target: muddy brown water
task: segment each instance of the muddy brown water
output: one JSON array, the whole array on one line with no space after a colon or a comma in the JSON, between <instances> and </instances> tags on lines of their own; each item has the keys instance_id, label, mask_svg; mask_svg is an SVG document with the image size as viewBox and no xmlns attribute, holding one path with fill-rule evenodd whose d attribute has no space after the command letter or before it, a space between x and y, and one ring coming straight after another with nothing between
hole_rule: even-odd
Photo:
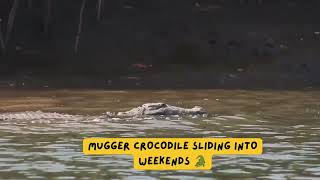
<instances>
[{"instance_id":1,"label":"muddy brown water","mask_svg":"<svg viewBox=\"0 0 320 180\"><path fill-rule=\"evenodd\" d=\"M143 119L117 120L106 119L95 121L90 120L74 121L63 120L5 121L0 121L0 177L8 179L109 179L214 179L256 178L267 179L316 179L320 177L320 91L255 91L229 90L198 90L176 91L117 91L71 90L61 90L57 91L0 91L0 112L35 110L76 114L96 115L108 111L120 111L129 109L147 102L164 102L183 107L190 107L197 105L205 107L210 113L211 117L198 119L173 117L165 119L149 118ZM209 171L138 171L133 169L133 158L129 156L85 156L82 152L82 137L262 137L264 141L264 153L260 156L213 156L213 169Z\"/></svg>"}]
</instances>

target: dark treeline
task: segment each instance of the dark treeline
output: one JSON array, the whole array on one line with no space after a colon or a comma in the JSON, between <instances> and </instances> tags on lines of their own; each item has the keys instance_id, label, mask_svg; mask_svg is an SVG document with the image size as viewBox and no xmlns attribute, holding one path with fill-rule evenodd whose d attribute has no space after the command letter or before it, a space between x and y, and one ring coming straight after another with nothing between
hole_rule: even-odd
<instances>
[{"instance_id":1,"label":"dark treeline","mask_svg":"<svg viewBox=\"0 0 320 180\"><path fill-rule=\"evenodd\" d=\"M299 73L306 73L300 76L312 79L316 76L319 63L316 59L320 56L318 49L320 40L320 25L317 17L320 17L320 0L166 0L0 0L0 78L6 79L10 75L21 77L32 76L43 78L45 74L64 77L68 75L85 77L92 76L96 79L101 78L103 82L119 77L128 76L132 79L140 79L134 74L147 71L152 74L170 71L177 73L177 78L186 79L176 70L178 65L184 73L184 68L212 68L206 72L202 69L195 70L206 76L216 77L217 81L225 82L225 73L239 69L239 72L259 72L274 71L285 74L291 73L290 78ZM154 77L149 74L143 74L153 82ZM244 73L244 79L252 76ZM162 79L166 84L168 79Z\"/></svg>"},{"instance_id":2,"label":"dark treeline","mask_svg":"<svg viewBox=\"0 0 320 180\"><path fill-rule=\"evenodd\" d=\"M50 34L54 33L55 26L61 26L68 23L74 25L73 29L74 33L74 52L77 53L79 46L84 16L90 16L91 22L99 22L105 14L105 10L107 9L112 12L112 7L122 6L126 6L129 8L131 6L143 9L154 8L160 6L176 7L177 12L186 7L186 3L190 6L199 6L204 3L218 4L218 5L239 7L250 6L258 8L262 6L271 6L286 7L291 4L294 4L303 7L316 8L320 4L318 0L239 0L194 0L191 2L184 2L180 0L168 1L159 1L161 2L146 0L70 0L66 1L58 0L2 0L0 3L0 46L2 54L4 54L10 46L10 40L12 35L12 31L18 27L24 27L16 23L19 21L30 21L32 26L39 27L34 29L36 34L43 37L50 38ZM107 15L111 15L109 11Z\"/></svg>"}]
</instances>

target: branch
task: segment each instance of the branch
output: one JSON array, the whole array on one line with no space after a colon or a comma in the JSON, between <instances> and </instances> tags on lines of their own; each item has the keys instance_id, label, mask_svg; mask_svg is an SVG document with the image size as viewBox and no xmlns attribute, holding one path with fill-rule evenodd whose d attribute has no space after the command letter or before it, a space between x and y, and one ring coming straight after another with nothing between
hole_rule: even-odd
<instances>
[{"instance_id":1,"label":"branch","mask_svg":"<svg viewBox=\"0 0 320 180\"><path fill-rule=\"evenodd\" d=\"M75 54L77 54L79 46L80 36L82 28L83 18L84 9L85 9L86 0L83 0L82 3L79 15L79 19L78 30L76 35L76 39L74 49Z\"/></svg>"}]
</instances>

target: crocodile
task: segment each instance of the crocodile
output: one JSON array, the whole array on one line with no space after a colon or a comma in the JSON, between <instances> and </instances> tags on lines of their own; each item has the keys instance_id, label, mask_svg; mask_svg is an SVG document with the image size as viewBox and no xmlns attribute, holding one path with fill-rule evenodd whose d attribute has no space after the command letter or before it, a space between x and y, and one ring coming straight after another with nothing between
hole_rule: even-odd
<instances>
[{"instance_id":1,"label":"crocodile","mask_svg":"<svg viewBox=\"0 0 320 180\"><path fill-rule=\"evenodd\" d=\"M115 113L113 112L107 112L99 116L94 116L74 115L48 112L36 111L14 112L0 113L0 120L23 120L46 119L66 119L70 120L91 119L97 119L117 117L131 117L154 116L161 116L161 115L165 116L180 115L180 116L187 115L203 115L207 114L206 110L199 106L196 106L192 108L185 108L173 106L163 103L147 103L140 106L127 111Z\"/></svg>"}]
</instances>

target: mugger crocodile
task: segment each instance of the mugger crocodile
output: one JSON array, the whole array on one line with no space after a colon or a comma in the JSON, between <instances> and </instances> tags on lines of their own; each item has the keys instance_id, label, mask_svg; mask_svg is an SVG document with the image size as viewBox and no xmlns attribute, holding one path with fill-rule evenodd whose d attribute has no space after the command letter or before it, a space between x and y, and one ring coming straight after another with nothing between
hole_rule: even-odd
<instances>
[{"instance_id":1,"label":"mugger crocodile","mask_svg":"<svg viewBox=\"0 0 320 180\"><path fill-rule=\"evenodd\" d=\"M0 120L23 120L46 119L66 119L70 120L91 119L98 119L112 117L130 117L153 116L168 116L177 115L181 116L188 115L206 115L207 111L200 106L196 106L192 108L185 108L173 106L163 103L147 103L132 109L128 111L115 113L116 112L107 112L99 116L91 116L75 115L56 113L37 111L13 112L4 113L0 113Z\"/></svg>"}]
</instances>

